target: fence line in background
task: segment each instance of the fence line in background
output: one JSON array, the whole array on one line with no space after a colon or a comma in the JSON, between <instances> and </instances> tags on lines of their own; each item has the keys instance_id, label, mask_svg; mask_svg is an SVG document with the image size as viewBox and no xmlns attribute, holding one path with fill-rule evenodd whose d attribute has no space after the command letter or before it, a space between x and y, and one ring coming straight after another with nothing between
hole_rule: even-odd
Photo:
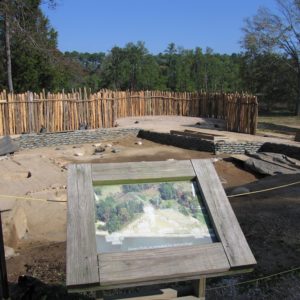
<instances>
[{"instance_id":1,"label":"fence line in background","mask_svg":"<svg viewBox=\"0 0 300 300\"><path fill-rule=\"evenodd\" d=\"M0 135L9 135L34 132L39 132L42 127L46 128L47 132L53 132L73 130L79 129L80 125L85 124L92 129L113 127L117 118L133 116L164 115L170 115L217 118L226 120L227 130L244 133L255 134L257 122L258 107L257 98L253 95L234 93L233 94L197 92L192 93L182 92L144 91L135 92L102 90L96 93L88 93L85 89L68 93L34 93L30 92L18 94L5 93L6 91L0 92Z\"/></svg>"}]
</instances>

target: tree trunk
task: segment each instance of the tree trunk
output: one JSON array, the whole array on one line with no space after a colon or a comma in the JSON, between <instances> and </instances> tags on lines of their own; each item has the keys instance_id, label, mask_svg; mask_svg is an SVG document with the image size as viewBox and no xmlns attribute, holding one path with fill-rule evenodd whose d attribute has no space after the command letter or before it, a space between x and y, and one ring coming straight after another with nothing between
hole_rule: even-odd
<instances>
[{"instance_id":1,"label":"tree trunk","mask_svg":"<svg viewBox=\"0 0 300 300\"><path fill-rule=\"evenodd\" d=\"M7 76L8 86L9 92L13 92L12 72L11 62L11 58L10 39L10 27L9 18L7 14L5 14L5 40L6 56L7 72Z\"/></svg>"},{"instance_id":2,"label":"tree trunk","mask_svg":"<svg viewBox=\"0 0 300 300\"><path fill-rule=\"evenodd\" d=\"M300 116L300 65L298 65L297 82L297 94L296 105L295 114L298 116Z\"/></svg>"},{"instance_id":3,"label":"tree trunk","mask_svg":"<svg viewBox=\"0 0 300 300\"><path fill-rule=\"evenodd\" d=\"M296 115L299 116L300 116L300 92L298 92L297 100L296 107ZM300 89L300 86L297 88Z\"/></svg>"},{"instance_id":4,"label":"tree trunk","mask_svg":"<svg viewBox=\"0 0 300 300\"><path fill-rule=\"evenodd\" d=\"M295 114L296 116L300 116L300 64L297 60L297 97L295 103Z\"/></svg>"}]
</instances>

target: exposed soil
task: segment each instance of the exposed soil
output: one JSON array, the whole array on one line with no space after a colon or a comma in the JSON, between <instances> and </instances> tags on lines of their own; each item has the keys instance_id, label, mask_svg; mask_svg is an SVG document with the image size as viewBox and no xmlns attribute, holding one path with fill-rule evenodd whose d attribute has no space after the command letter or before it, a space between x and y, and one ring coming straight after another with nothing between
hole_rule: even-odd
<instances>
[{"instance_id":1,"label":"exposed soil","mask_svg":"<svg viewBox=\"0 0 300 300\"><path fill-rule=\"evenodd\" d=\"M36 241L34 242L21 243L16 250L19 255L12 258L7 261L8 275L8 280L11 282L16 282L21 275L27 275L35 277L46 283L52 284L54 283L65 284L66 249L66 242L51 242L49 243Z\"/></svg>"},{"instance_id":2,"label":"exposed soil","mask_svg":"<svg viewBox=\"0 0 300 300\"><path fill-rule=\"evenodd\" d=\"M11 282L16 282L19 276L24 274L33 276L47 283L65 283L66 243L66 202L48 202L44 200L66 201L66 187L67 165L72 162L114 162L137 161L155 161L171 159L211 158L215 160L215 167L225 188L246 185L259 179L255 174L247 172L230 160L228 155L216 156L209 153L183 149L170 146L166 146L143 140L141 145L136 144L137 138L132 136L115 141L108 141L102 145L110 143L112 147L107 147L102 155L92 155L95 148L91 145L64 146L23 151L5 159L0 160L0 174L1 178L0 193L0 209L6 209L10 207L11 211L3 214L5 244L14 249L17 255L7 260L8 275ZM231 203L251 248L258 262L255 272L238 278L246 279L274 273L295 267L300 266L300 224L299 220L300 210L300 185L273 191L230 199ZM241 298L236 297L226 292L219 294L207 292L208 299L275 299L283 299L276 296L260 298L262 294ZM258 189L281 184L286 179L278 177L278 182L271 177L251 184L253 189ZM31 200L10 198L5 196L21 196L38 198ZM294 277L289 281L299 285L300 278ZM110 152L113 147L121 151L116 153ZM210 280L208 286L214 285L215 281ZM82 156L73 156L77 153L82 153ZM285 282L282 287L290 287ZM286 299L297 299L288 296ZM20 230L20 226L26 230ZM295 177L295 181L300 179Z\"/></svg>"},{"instance_id":3,"label":"exposed soil","mask_svg":"<svg viewBox=\"0 0 300 300\"><path fill-rule=\"evenodd\" d=\"M256 269L257 274L267 274L279 272L283 270L298 267L300 266L300 224L299 220L300 212L300 184L289 187L241 197L233 198L230 201L251 248L258 263ZM295 175L279 175L262 179L257 183L246 185L252 189L259 190L273 186L279 186L287 183L300 181L300 174Z\"/></svg>"},{"instance_id":4,"label":"exposed soil","mask_svg":"<svg viewBox=\"0 0 300 300\"><path fill-rule=\"evenodd\" d=\"M130 136L116 141L108 141L102 145L112 144L112 147L107 147L105 153L100 157L92 154L95 148L91 145L64 146L53 148L44 148L20 152L5 160L1 161L0 175L4 174L0 191L0 195L11 195L37 198L37 200L16 199L1 199L1 208L11 208L12 212L4 214L4 229L6 245L13 248L18 255L7 260L9 277L10 281L16 281L19 275L25 274L34 276L48 283L59 282L65 282L65 251L66 229L66 203L41 201L44 199L62 201L66 201L66 173L67 164L73 162L109 162L148 161L173 159L212 158L216 160L215 166L225 187L241 185L256 180L256 176L237 167L231 162L222 160L222 157L205 152L182 149L170 146L166 146L143 140L141 145L136 145L137 137ZM23 238L18 239L10 226L13 218L20 209L24 212L26 219L25 224L27 228ZM121 151L117 153L111 152L111 148L116 148ZM84 153L79 157L73 155L77 152ZM29 170L32 175L29 179L26 175Z\"/></svg>"}]
</instances>

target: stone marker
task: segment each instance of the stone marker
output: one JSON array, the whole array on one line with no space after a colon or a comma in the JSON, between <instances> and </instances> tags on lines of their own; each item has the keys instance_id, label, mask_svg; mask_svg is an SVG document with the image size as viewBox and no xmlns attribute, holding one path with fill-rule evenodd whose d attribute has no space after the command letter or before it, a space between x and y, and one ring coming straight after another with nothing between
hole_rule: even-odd
<instances>
[{"instance_id":1,"label":"stone marker","mask_svg":"<svg viewBox=\"0 0 300 300\"><path fill-rule=\"evenodd\" d=\"M17 151L18 149L19 148L17 143L12 140L10 136L5 136L1 139L0 140L0 155L4 155L11 154Z\"/></svg>"},{"instance_id":2,"label":"stone marker","mask_svg":"<svg viewBox=\"0 0 300 300\"><path fill-rule=\"evenodd\" d=\"M94 154L98 154L104 152L105 150L105 148L101 146L99 146L95 148L94 153Z\"/></svg>"},{"instance_id":3,"label":"stone marker","mask_svg":"<svg viewBox=\"0 0 300 300\"><path fill-rule=\"evenodd\" d=\"M80 152L78 152L73 155L75 156L79 156L77 157L82 156L84 155L84 154Z\"/></svg>"}]
</instances>

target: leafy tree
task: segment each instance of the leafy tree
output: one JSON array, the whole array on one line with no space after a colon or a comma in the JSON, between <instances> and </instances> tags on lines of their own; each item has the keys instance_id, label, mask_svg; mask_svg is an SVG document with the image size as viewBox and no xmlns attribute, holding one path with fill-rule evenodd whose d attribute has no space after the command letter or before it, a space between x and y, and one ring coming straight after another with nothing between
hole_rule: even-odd
<instances>
[{"instance_id":1,"label":"leafy tree","mask_svg":"<svg viewBox=\"0 0 300 300\"><path fill-rule=\"evenodd\" d=\"M123 184L122 187L122 191L125 193L133 192L137 192L151 188L152 185L147 183L143 183L145 184Z\"/></svg>"},{"instance_id":2,"label":"leafy tree","mask_svg":"<svg viewBox=\"0 0 300 300\"><path fill-rule=\"evenodd\" d=\"M194 83L195 89L195 90L199 92L203 87L202 82L202 78L204 78L203 69L204 59L202 51L202 49L198 47L195 50L194 54L194 58L193 63L191 67L191 77Z\"/></svg>"},{"instance_id":3,"label":"leafy tree","mask_svg":"<svg viewBox=\"0 0 300 300\"><path fill-rule=\"evenodd\" d=\"M109 221L107 222L106 227L107 231L110 233L117 231L121 229L121 224L120 220L117 215L112 214L110 217Z\"/></svg>"},{"instance_id":4,"label":"leafy tree","mask_svg":"<svg viewBox=\"0 0 300 300\"><path fill-rule=\"evenodd\" d=\"M96 203L96 215L97 219L101 221L106 223L105 226L102 226L101 229L109 231L109 233L120 230L124 224L133 220L136 214L143 212L143 208L144 206L142 202L134 199L129 200L125 202L119 202L113 196L109 196L102 200Z\"/></svg>"},{"instance_id":5,"label":"leafy tree","mask_svg":"<svg viewBox=\"0 0 300 300\"><path fill-rule=\"evenodd\" d=\"M167 200L172 199L175 197L176 197L176 190L175 190L173 185L174 184L166 182L168 183L161 183L159 187L159 189L160 195L163 200Z\"/></svg>"},{"instance_id":6,"label":"leafy tree","mask_svg":"<svg viewBox=\"0 0 300 300\"><path fill-rule=\"evenodd\" d=\"M288 65L288 58L282 55L270 53L260 54L255 54L250 52L246 52L241 61L241 77L244 83L244 89L258 95L260 104L260 110L263 112L269 112L273 110L277 104L284 105L293 109L294 100L297 96L297 82L295 77Z\"/></svg>"},{"instance_id":7,"label":"leafy tree","mask_svg":"<svg viewBox=\"0 0 300 300\"><path fill-rule=\"evenodd\" d=\"M0 44L2 48L1 52L6 54L6 59L1 61L2 65L6 65L7 83L9 90L21 91L28 90L39 91L44 88L54 90L59 86L65 86L67 75L65 70L56 66L61 65L62 57L57 49L57 33L50 25L49 21L43 14L40 8L41 0L5 0L0 2L0 30L2 39ZM54 0L47 3L53 4Z\"/></svg>"},{"instance_id":8,"label":"leafy tree","mask_svg":"<svg viewBox=\"0 0 300 300\"><path fill-rule=\"evenodd\" d=\"M176 89L176 83L177 71L176 73L177 65L177 51L176 46L174 43L170 43L165 51L167 71L167 86L173 91L177 90Z\"/></svg>"},{"instance_id":9,"label":"leafy tree","mask_svg":"<svg viewBox=\"0 0 300 300\"><path fill-rule=\"evenodd\" d=\"M192 68L195 58L193 50L178 49L178 54L176 68L176 90L179 91L194 91L195 89L195 84L193 80L192 79Z\"/></svg>"},{"instance_id":10,"label":"leafy tree","mask_svg":"<svg viewBox=\"0 0 300 300\"><path fill-rule=\"evenodd\" d=\"M266 8L260 8L257 13L253 18L247 20L244 28L245 36L243 41L243 45L248 51L252 51L256 53L284 53L288 58L287 62L297 79L297 87L296 114L300 116L300 1L296 0L276 0L278 7L278 13L274 13Z\"/></svg>"}]
</instances>

